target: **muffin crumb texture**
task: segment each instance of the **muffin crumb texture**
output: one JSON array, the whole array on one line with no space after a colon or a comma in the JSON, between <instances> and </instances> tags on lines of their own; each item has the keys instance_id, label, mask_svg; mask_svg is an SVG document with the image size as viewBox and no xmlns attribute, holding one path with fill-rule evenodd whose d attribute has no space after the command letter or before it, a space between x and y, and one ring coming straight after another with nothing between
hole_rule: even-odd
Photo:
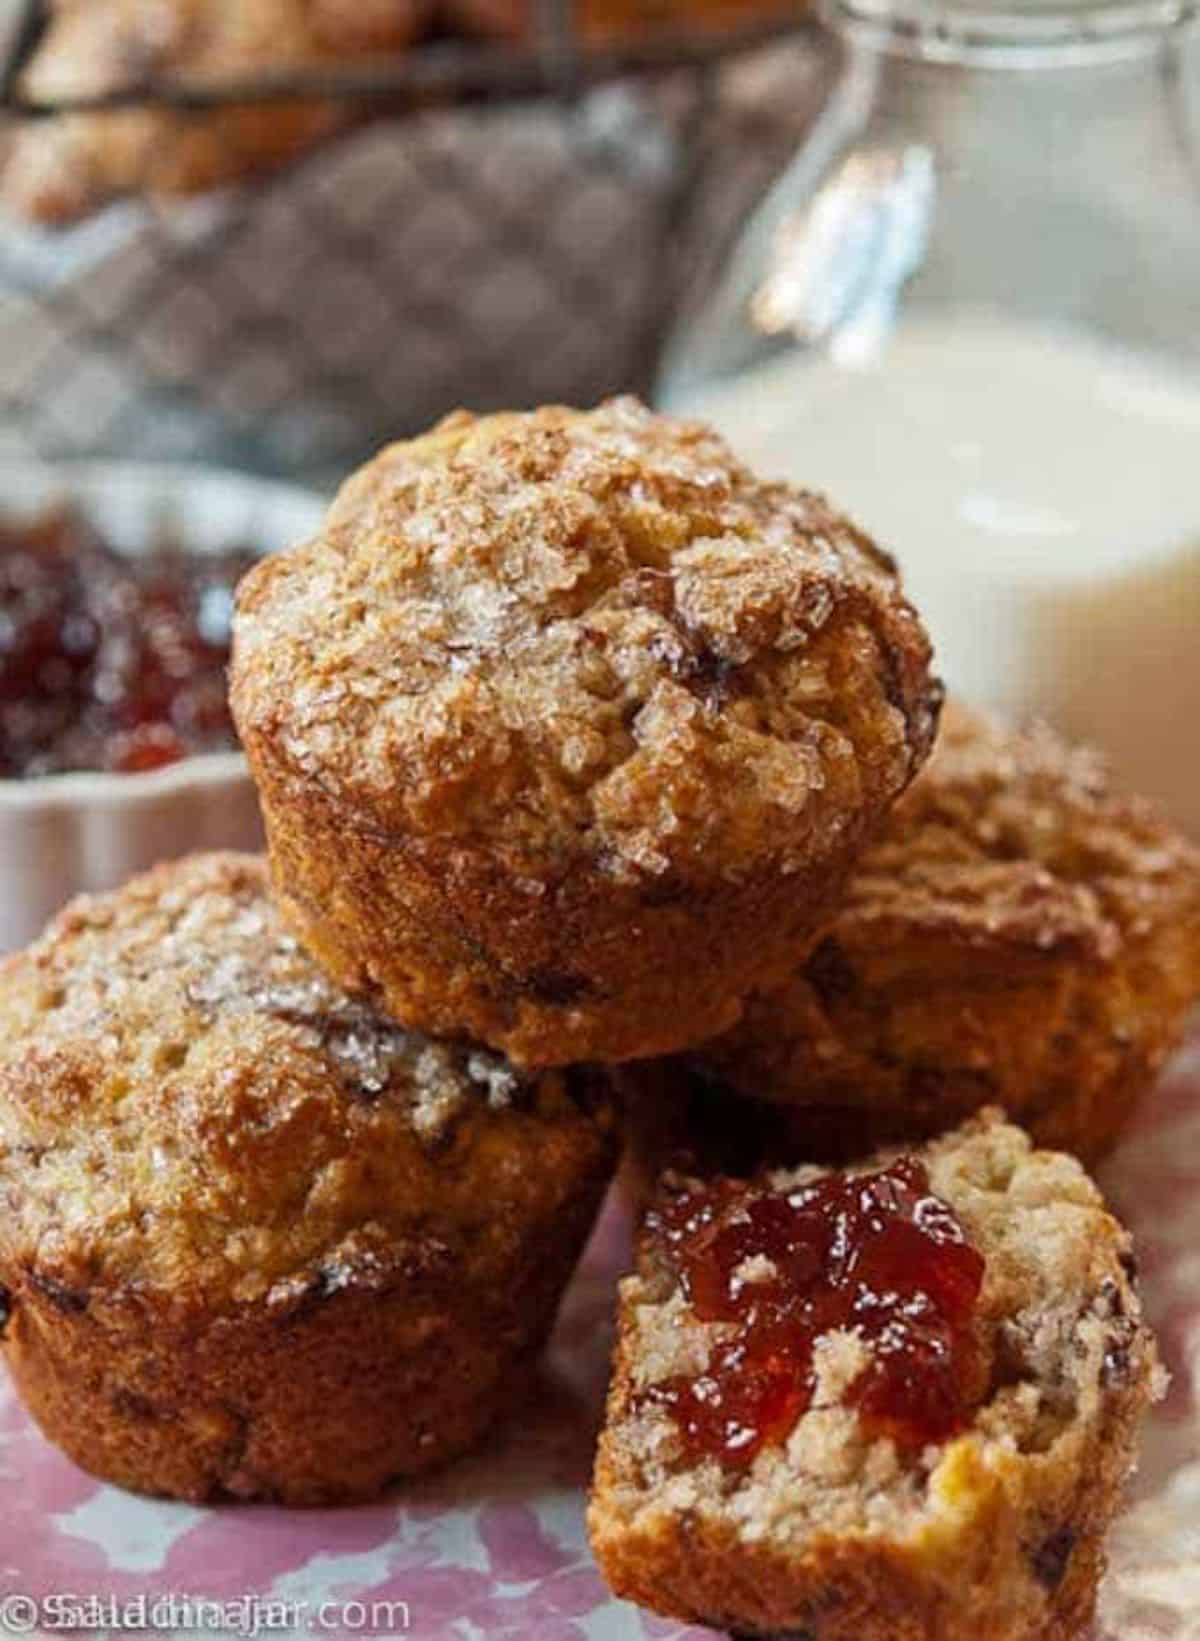
<instances>
[{"instance_id":1,"label":"muffin crumb texture","mask_svg":"<svg viewBox=\"0 0 1200 1641\"><path fill-rule=\"evenodd\" d=\"M1139 1416L1162 1388L1154 1348L1132 1284L1129 1242L1076 1161L1034 1148L1021 1132L989 1112L919 1153L934 1194L953 1211L985 1265L974 1325L987 1373L967 1429L951 1439L912 1448L870 1428L850 1394L874 1348L859 1330L831 1332L816 1343L814 1394L792 1428L742 1466L689 1458L677 1423L651 1392L656 1385L707 1371L731 1325L698 1321L693 1303L647 1237L637 1273L623 1284L616 1370L589 1518L595 1552L615 1592L672 1617L756 1636L800 1632L822 1641L903 1641L971 1634L997 1641L1081 1635L1092 1609L1102 1562L1102 1538L1133 1460ZM786 1196L824 1176L809 1167L763 1176L755 1185ZM862 1168L889 1163L887 1153Z\"/></svg>"}]
</instances>

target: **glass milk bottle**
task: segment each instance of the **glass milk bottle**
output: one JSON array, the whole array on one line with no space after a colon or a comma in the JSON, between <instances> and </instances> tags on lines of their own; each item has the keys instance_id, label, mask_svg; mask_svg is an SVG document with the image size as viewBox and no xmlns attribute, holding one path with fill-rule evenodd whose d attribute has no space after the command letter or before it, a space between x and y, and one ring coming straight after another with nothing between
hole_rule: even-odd
<instances>
[{"instance_id":1,"label":"glass milk bottle","mask_svg":"<svg viewBox=\"0 0 1200 1641\"><path fill-rule=\"evenodd\" d=\"M666 407L707 416L760 470L826 491L899 555L910 591L929 623L950 688L1020 719L1035 714L1103 746L1122 779L1164 799L1177 817L1200 834L1200 179L1195 12L1193 0L1070 6L922 5L919 0L831 0L830 19L845 47L841 81L810 139L758 211L710 295L672 340L660 392Z\"/></svg>"}]
</instances>

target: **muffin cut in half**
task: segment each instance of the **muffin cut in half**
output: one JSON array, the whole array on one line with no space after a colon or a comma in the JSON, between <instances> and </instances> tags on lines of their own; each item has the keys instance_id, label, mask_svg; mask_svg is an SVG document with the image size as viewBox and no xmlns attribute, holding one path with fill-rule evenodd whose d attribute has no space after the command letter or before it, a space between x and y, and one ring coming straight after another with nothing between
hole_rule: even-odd
<instances>
[{"instance_id":1,"label":"muffin cut in half","mask_svg":"<svg viewBox=\"0 0 1200 1641\"><path fill-rule=\"evenodd\" d=\"M415 1037L352 1001L322 976L278 924L259 859L210 855L155 870L116 893L75 901L35 946L0 969L0 1285L4 1302L3 1353L21 1394L47 1436L90 1472L131 1489L195 1500L226 1496L308 1504L366 1499L390 1481L443 1463L471 1445L518 1391L521 1373L543 1342L612 1170L614 1123L603 1081L582 1071L523 1079L493 1055Z\"/></svg>"},{"instance_id":2,"label":"muffin cut in half","mask_svg":"<svg viewBox=\"0 0 1200 1641\"><path fill-rule=\"evenodd\" d=\"M939 700L924 630L901 595L893 562L818 497L754 478L711 432L620 399L587 413L557 408L480 419L459 413L422 438L389 448L344 486L320 539L257 565L240 588L232 678L235 717L261 794L280 909L308 948L347 988L378 997L389 1014L423 1030L484 1040L526 1065L626 1059L688 1047L732 1024L753 985L786 978L829 913L847 870L930 748Z\"/></svg>"},{"instance_id":3,"label":"muffin cut in half","mask_svg":"<svg viewBox=\"0 0 1200 1641\"><path fill-rule=\"evenodd\" d=\"M1112 791L1103 764L1090 750L1066 744L1043 727L1019 734L951 702L932 759L853 872L842 909L827 934L784 986L752 997L739 1024L695 1057L702 1078L753 1097L799 1106L795 1155L827 1155L802 1146L855 1133L872 1146L942 1132L985 1104L998 1103L1041 1144L1066 1149L1092 1162L1110 1148L1181 1036L1190 1006L1200 995L1200 851L1171 827L1151 803ZM787 1122L745 1112L742 1127L777 1131Z\"/></svg>"},{"instance_id":4,"label":"muffin cut in half","mask_svg":"<svg viewBox=\"0 0 1200 1641\"><path fill-rule=\"evenodd\" d=\"M1074 1158L1034 1149L1025 1135L990 1111L916 1154L883 1153L850 1174L803 1168L741 1183L669 1177L642 1233L638 1273L623 1283L616 1367L588 1522L595 1552L613 1591L665 1614L750 1636L802 1636L815 1641L1065 1641L1084 1632L1103 1564L1102 1541L1133 1459L1139 1417L1159 1392L1161 1373L1134 1287L1131 1245Z\"/></svg>"}]
</instances>

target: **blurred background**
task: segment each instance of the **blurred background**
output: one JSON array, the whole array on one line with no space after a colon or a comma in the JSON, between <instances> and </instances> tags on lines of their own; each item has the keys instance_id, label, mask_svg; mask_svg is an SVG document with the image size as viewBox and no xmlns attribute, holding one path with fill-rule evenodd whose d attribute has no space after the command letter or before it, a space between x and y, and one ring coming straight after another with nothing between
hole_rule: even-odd
<instances>
[{"instance_id":1,"label":"blurred background","mask_svg":"<svg viewBox=\"0 0 1200 1641\"><path fill-rule=\"evenodd\" d=\"M220 690L233 582L245 558L315 527L328 490L370 452L454 409L588 402L622 390L713 420L760 470L826 491L897 553L954 691L1020 720L1038 715L1103 747L1120 775L1200 832L1200 63L1195 0L827 0L819 13L799 0L0 0L0 469L7 498L0 556L0 905L17 906L0 940L17 938L70 887L103 885L165 847L248 840L254 823Z\"/></svg>"},{"instance_id":2,"label":"blurred background","mask_svg":"<svg viewBox=\"0 0 1200 1641\"><path fill-rule=\"evenodd\" d=\"M652 392L661 347L682 299L798 144L822 101L832 71L831 44L789 0L583 0L579 7L522 0L466 0L438 14L418 0L245 0L241 7L210 0L68 0L17 6L9 34L0 259L0 435L12 450L41 456L205 460L309 482L336 479L384 441L415 430L459 403L482 409L557 400L584 404L625 388Z\"/></svg>"}]
</instances>

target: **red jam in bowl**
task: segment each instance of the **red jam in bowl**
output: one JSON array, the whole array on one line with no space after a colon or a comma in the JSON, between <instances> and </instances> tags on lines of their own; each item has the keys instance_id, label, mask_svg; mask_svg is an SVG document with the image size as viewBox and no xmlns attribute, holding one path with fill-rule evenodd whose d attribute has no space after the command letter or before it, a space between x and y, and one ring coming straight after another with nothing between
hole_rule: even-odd
<instances>
[{"instance_id":1,"label":"red jam in bowl","mask_svg":"<svg viewBox=\"0 0 1200 1641\"><path fill-rule=\"evenodd\" d=\"M233 749L237 744L226 693L234 588L255 557L248 549L213 554L191 553L168 541L137 557L121 556L70 510L55 510L30 523L0 522L0 778L26 778L70 771L136 772L158 768L194 754Z\"/></svg>"},{"instance_id":2,"label":"red jam in bowl","mask_svg":"<svg viewBox=\"0 0 1200 1641\"><path fill-rule=\"evenodd\" d=\"M650 1388L645 1397L670 1410L691 1460L713 1457L728 1467L744 1466L766 1445L782 1443L810 1405L815 1388L814 1351L818 1340L836 1330L853 1331L867 1343L868 1360L844 1395L871 1432L911 1450L948 1439L964 1427L983 1390L974 1319L985 1266L951 1208L931 1192L925 1167L912 1157L902 1157L883 1170L854 1177L833 1173L785 1194L721 1179L686 1191L646 1220L651 1246L680 1282L693 1314L703 1322L734 1324L731 1334L716 1346L701 1377L669 1379Z\"/></svg>"}]
</instances>

